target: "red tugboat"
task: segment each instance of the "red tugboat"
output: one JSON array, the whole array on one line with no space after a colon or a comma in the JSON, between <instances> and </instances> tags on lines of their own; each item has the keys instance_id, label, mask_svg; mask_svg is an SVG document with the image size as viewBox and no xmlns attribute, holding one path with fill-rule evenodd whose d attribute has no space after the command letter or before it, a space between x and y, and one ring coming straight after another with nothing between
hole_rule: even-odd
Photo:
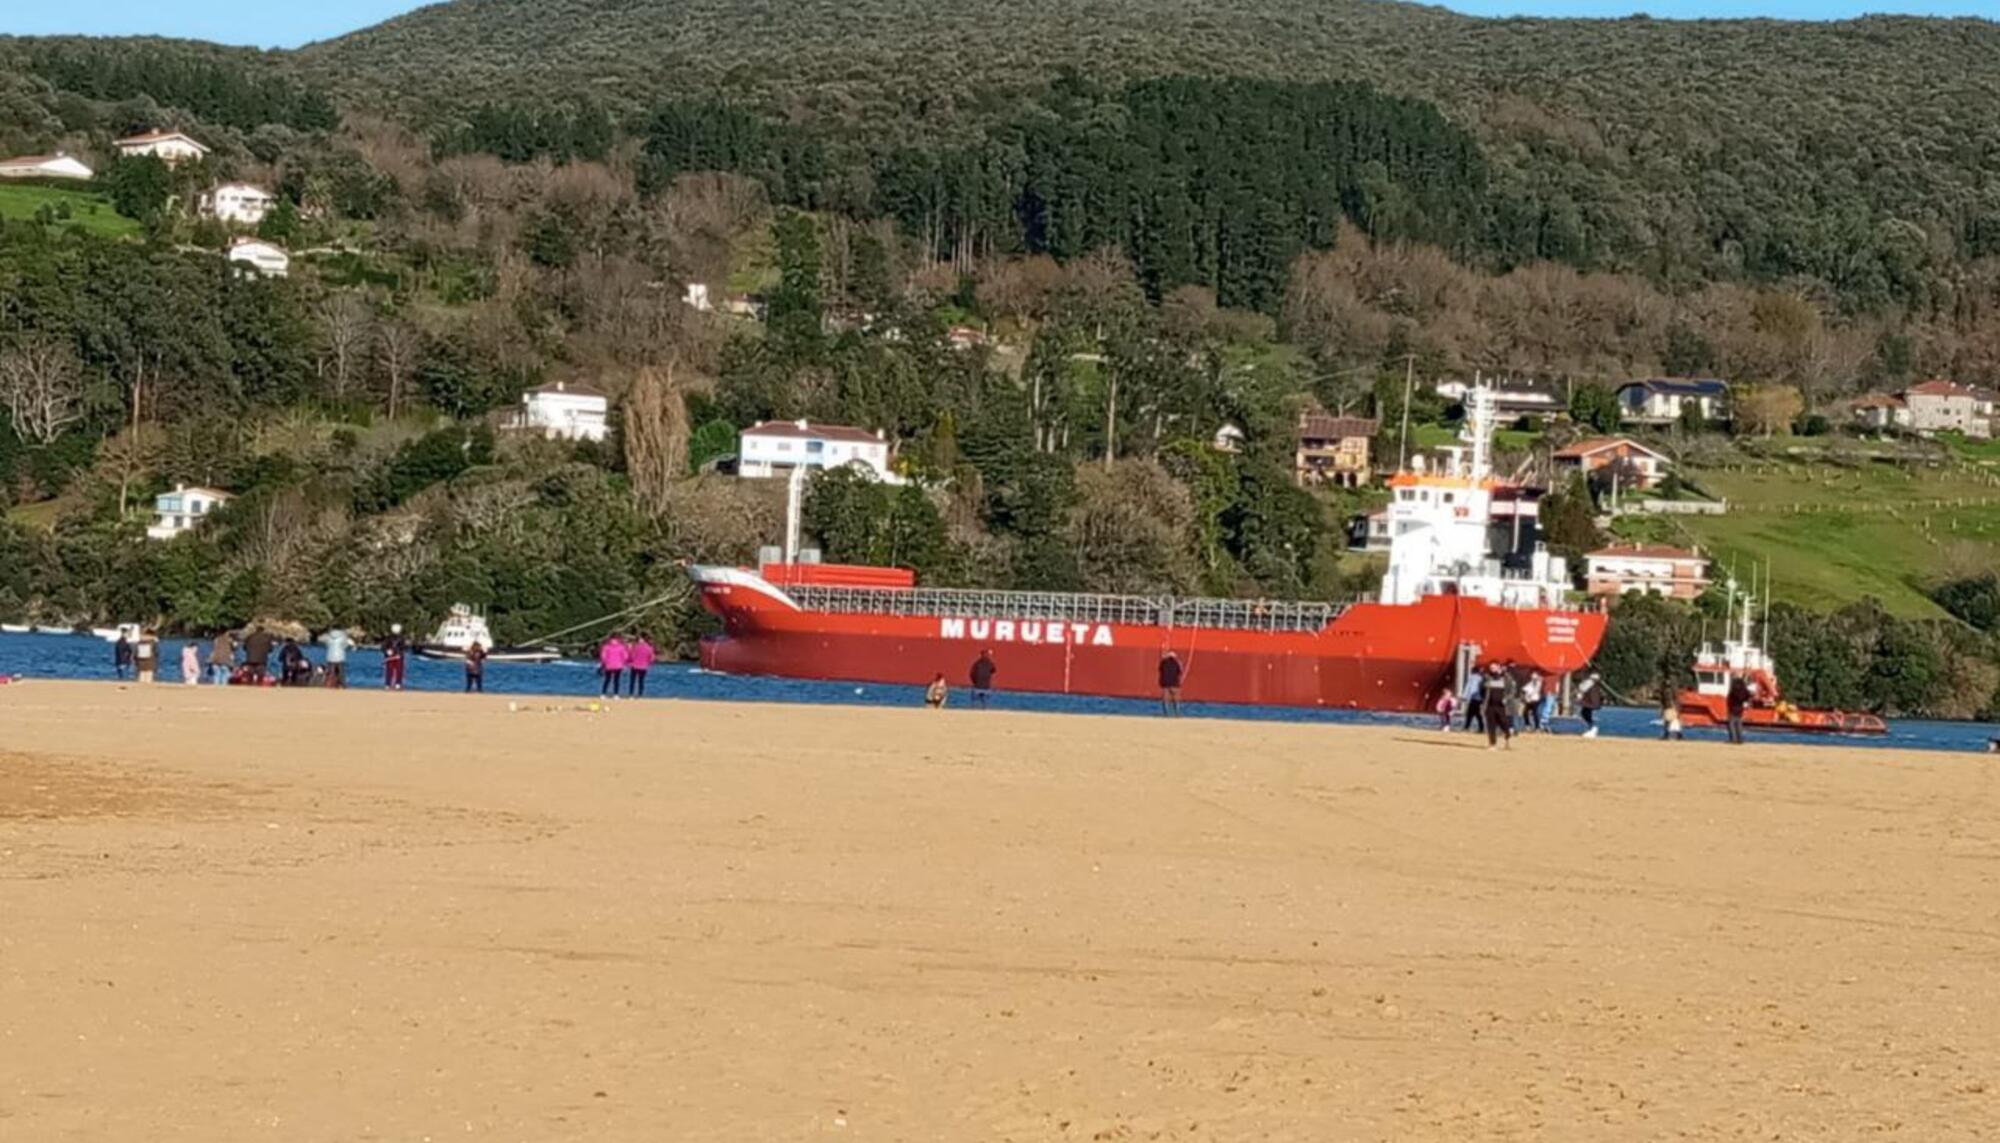
<instances>
[{"instance_id":1,"label":"red tugboat","mask_svg":"<svg viewBox=\"0 0 2000 1143\"><path fill-rule=\"evenodd\" d=\"M1184 664L1183 696L1187 701L1427 713L1467 669L1499 661L1565 676L1591 661L1604 634L1604 612L1569 608L1567 569L1539 543L1536 494L1492 476L1488 456L1494 420L1491 392L1480 388L1468 396L1466 447L1454 448L1445 472L1403 472L1392 479L1390 564L1378 599L1348 604L1238 599L1189 599L920 587L907 570L773 561L756 570L708 566L690 569L705 606L723 620L724 632L703 641L702 665L719 672L922 686L939 673L961 683L981 650L993 650L1001 689L1128 698L1156 698L1159 662L1171 650ZM785 551L796 552L798 471Z\"/></svg>"},{"instance_id":2,"label":"red tugboat","mask_svg":"<svg viewBox=\"0 0 2000 1143\"><path fill-rule=\"evenodd\" d=\"M1694 662L1695 688L1680 692L1678 702L1682 723L1688 727L1725 727L1727 720L1727 698L1732 679L1741 675L1749 685L1752 697L1743 717L1744 729L1798 733L1878 735L1888 734L1888 722L1874 713L1799 707L1783 698L1772 656L1753 637L1755 603L1752 596L1742 595L1740 626L1735 637L1725 639L1721 646L1704 644ZM1740 599L1731 585L1732 608ZM1728 623L1737 626L1734 616Z\"/></svg>"}]
</instances>

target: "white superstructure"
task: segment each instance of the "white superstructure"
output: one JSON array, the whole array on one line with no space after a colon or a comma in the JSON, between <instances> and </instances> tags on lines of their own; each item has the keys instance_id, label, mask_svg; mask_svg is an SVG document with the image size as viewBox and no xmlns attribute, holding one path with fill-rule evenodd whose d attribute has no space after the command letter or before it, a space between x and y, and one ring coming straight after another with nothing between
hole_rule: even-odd
<instances>
[{"instance_id":1,"label":"white superstructure","mask_svg":"<svg viewBox=\"0 0 2000 1143\"><path fill-rule=\"evenodd\" d=\"M1551 556L1539 542L1538 509L1533 493L1492 475L1490 449L1496 418L1493 390L1482 387L1465 392L1464 446L1449 449L1444 472L1429 473L1419 457L1413 471L1399 473L1389 481L1392 499L1387 509L1391 552L1379 599L1387 604L1409 604L1429 595L1456 594L1475 597L1496 605L1517 608L1557 608L1563 606L1570 584L1565 560Z\"/></svg>"},{"instance_id":2,"label":"white superstructure","mask_svg":"<svg viewBox=\"0 0 2000 1143\"><path fill-rule=\"evenodd\" d=\"M430 638L427 645L454 651L466 651L475 643L490 649L495 646L486 620L466 604L456 604L451 608L447 618Z\"/></svg>"}]
</instances>

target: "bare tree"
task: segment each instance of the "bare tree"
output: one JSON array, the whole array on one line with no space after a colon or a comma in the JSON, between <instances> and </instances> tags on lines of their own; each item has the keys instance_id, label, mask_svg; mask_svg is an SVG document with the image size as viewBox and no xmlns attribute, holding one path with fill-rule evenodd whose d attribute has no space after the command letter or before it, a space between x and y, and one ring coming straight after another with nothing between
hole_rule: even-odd
<instances>
[{"instance_id":1,"label":"bare tree","mask_svg":"<svg viewBox=\"0 0 2000 1143\"><path fill-rule=\"evenodd\" d=\"M71 346L51 339L35 339L0 352L0 396L16 432L22 439L45 445L54 442L68 426L82 419L83 385L80 368Z\"/></svg>"},{"instance_id":2,"label":"bare tree","mask_svg":"<svg viewBox=\"0 0 2000 1143\"><path fill-rule=\"evenodd\" d=\"M413 368L421 342L421 333L415 327L396 319L385 319L375 328L375 352L377 361L387 383L387 410L389 418L393 420L399 411L406 381Z\"/></svg>"},{"instance_id":3,"label":"bare tree","mask_svg":"<svg viewBox=\"0 0 2000 1143\"><path fill-rule=\"evenodd\" d=\"M689 425L684 399L675 379L673 368L640 370L623 403L623 432L626 464L634 495L647 510L657 516L669 511L673 486L687 471Z\"/></svg>"},{"instance_id":4,"label":"bare tree","mask_svg":"<svg viewBox=\"0 0 2000 1143\"><path fill-rule=\"evenodd\" d=\"M332 362L332 396L336 402L347 400L349 386L358 365L364 360L372 318L367 302L354 293L342 291L329 295L318 305L317 314L326 351Z\"/></svg>"}]
</instances>

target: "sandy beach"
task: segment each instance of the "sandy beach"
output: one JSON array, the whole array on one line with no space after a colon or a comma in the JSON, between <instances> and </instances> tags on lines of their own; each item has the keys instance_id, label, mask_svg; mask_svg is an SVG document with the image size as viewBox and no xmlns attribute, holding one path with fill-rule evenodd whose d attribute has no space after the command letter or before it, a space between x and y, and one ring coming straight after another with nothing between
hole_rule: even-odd
<instances>
[{"instance_id":1,"label":"sandy beach","mask_svg":"<svg viewBox=\"0 0 2000 1143\"><path fill-rule=\"evenodd\" d=\"M494 698L37 683L0 689L0 1139L14 1140L945 1140L1992 1139L2000 1121L2000 763L1978 757L1546 738L1500 755L1425 731L1013 714L644 703L592 714L573 701Z\"/></svg>"}]
</instances>

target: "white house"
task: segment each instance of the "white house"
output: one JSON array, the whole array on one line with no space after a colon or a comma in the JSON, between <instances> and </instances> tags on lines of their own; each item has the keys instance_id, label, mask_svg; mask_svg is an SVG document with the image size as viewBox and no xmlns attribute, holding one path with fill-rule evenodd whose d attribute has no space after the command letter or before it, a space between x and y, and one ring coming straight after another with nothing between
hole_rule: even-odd
<instances>
[{"instance_id":1,"label":"white house","mask_svg":"<svg viewBox=\"0 0 2000 1143\"><path fill-rule=\"evenodd\" d=\"M796 468L822 469L851 465L864 469L877 479L895 485L903 482L890 466L890 447L882 433L849 426L814 424L806 420L763 422L743 431L739 437L738 476L756 478L787 476Z\"/></svg>"},{"instance_id":2,"label":"white house","mask_svg":"<svg viewBox=\"0 0 2000 1143\"><path fill-rule=\"evenodd\" d=\"M703 313L712 312L714 308L709 287L706 283L691 282L686 284L682 300L685 305Z\"/></svg>"},{"instance_id":3,"label":"white house","mask_svg":"<svg viewBox=\"0 0 2000 1143\"><path fill-rule=\"evenodd\" d=\"M240 183L225 183L217 186L203 198L203 213L225 223L249 226L255 226L262 222L276 204L276 195L253 185Z\"/></svg>"},{"instance_id":4,"label":"white house","mask_svg":"<svg viewBox=\"0 0 2000 1143\"><path fill-rule=\"evenodd\" d=\"M1586 554L1587 593L1593 598L1614 597L1629 594L1651 594L1690 602L1700 597L1709 585L1708 562L1699 549L1687 550L1658 545L1635 544L1617 545Z\"/></svg>"},{"instance_id":5,"label":"white house","mask_svg":"<svg viewBox=\"0 0 2000 1143\"><path fill-rule=\"evenodd\" d=\"M1992 396L1970 386L1943 380L1932 380L1910 387L1901 395L1908 408L1908 425L1918 432L1926 434L1943 431L1953 431L1984 440L1991 435Z\"/></svg>"},{"instance_id":6,"label":"white house","mask_svg":"<svg viewBox=\"0 0 2000 1143\"><path fill-rule=\"evenodd\" d=\"M1719 379L1686 379L1670 378L1633 381L1618 387L1617 394L1625 420L1641 424L1669 424L1678 421L1687 407L1698 409L1705 422L1729 421L1731 415L1729 405L1730 388L1727 382Z\"/></svg>"},{"instance_id":7,"label":"white house","mask_svg":"<svg viewBox=\"0 0 2000 1143\"><path fill-rule=\"evenodd\" d=\"M521 398L521 406L503 426L514 430L539 432L548 439L603 441L608 434L608 397L587 387L557 381L525 392Z\"/></svg>"},{"instance_id":8,"label":"white house","mask_svg":"<svg viewBox=\"0 0 2000 1143\"><path fill-rule=\"evenodd\" d=\"M93 169L79 160L62 152L51 155L19 157L0 161L0 178L46 178L80 180L88 180L94 177Z\"/></svg>"},{"instance_id":9,"label":"white house","mask_svg":"<svg viewBox=\"0 0 2000 1143\"><path fill-rule=\"evenodd\" d=\"M269 277L287 277L291 258L286 251L277 245L259 239L243 237L232 243L227 254L229 261L242 269Z\"/></svg>"},{"instance_id":10,"label":"white house","mask_svg":"<svg viewBox=\"0 0 2000 1143\"><path fill-rule=\"evenodd\" d=\"M216 509L231 499L230 494L216 490L197 486L176 485L173 491L160 494L155 501L155 521L147 530L147 538L154 540L171 540L191 530Z\"/></svg>"},{"instance_id":11,"label":"white house","mask_svg":"<svg viewBox=\"0 0 2000 1143\"><path fill-rule=\"evenodd\" d=\"M197 160L209 154L209 148L182 132L152 131L116 140L115 146L122 157L155 156L171 166L184 161Z\"/></svg>"}]
</instances>

